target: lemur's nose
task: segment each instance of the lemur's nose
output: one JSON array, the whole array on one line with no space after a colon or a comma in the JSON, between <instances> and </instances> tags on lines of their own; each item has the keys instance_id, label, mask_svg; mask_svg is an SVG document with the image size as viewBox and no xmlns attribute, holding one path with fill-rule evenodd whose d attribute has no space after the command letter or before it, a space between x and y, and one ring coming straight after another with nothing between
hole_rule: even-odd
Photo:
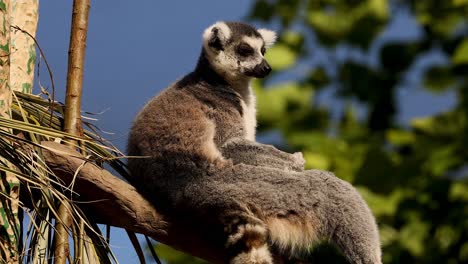
<instances>
[{"instance_id":1,"label":"lemur's nose","mask_svg":"<svg viewBox=\"0 0 468 264\"><path fill-rule=\"evenodd\" d=\"M263 73L264 71L267 76L271 71L272 70L270 66L266 61L267 60L263 60L262 65L263 63L262 69Z\"/></svg>"},{"instance_id":2,"label":"lemur's nose","mask_svg":"<svg viewBox=\"0 0 468 264\"><path fill-rule=\"evenodd\" d=\"M260 65L258 66L260 66L260 70L263 76L263 77L269 74L271 71L272 70L270 66L265 59L263 59Z\"/></svg>"},{"instance_id":3,"label":"lemur's nose","mask_svg":"<svg viewBox=\"0 0 468 264\"><path fill-rule=\"evenodd\" d=\"M257 64L254 68L246 72L247 75L253 77L259 78L263 78L267 76L271 71L272 70L270 66L264 58L261 63Z\"/></svg>"}]
</instances>

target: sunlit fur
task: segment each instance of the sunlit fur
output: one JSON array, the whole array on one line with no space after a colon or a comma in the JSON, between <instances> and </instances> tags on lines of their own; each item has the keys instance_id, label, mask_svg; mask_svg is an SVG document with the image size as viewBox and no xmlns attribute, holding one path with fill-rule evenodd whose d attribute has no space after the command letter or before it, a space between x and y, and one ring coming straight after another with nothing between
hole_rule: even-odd
<instances>
[{"instance_id":1,"label":"sunlit fur","mask_svg":"<svg viewBox=\"0 0 468 264\"><path fill-rule=\"evenodd\" d=\"M281 252L286 252L292 256L297 256L306 255L307 251L311 248L311 245L318 244L320 241L318 237L317 230L318 223L314 223L310 218L305 221L300 221L296 219L280 218L270 218L266 220L268 228L270 231L270 237L271 243L275 245Z\"/></svg>"},{"instance_id":2,"label":"sunlit fur","mask_svg":"<svg viewBox=\"0 0 468 264\"><path fill-rule=\"evenodd\" d=\"M256 98L252 90L251 86L249 86L248 89L248 96L245 101L246 102L241 102L241 104L244 114L244 119L245 129L246 133L245 138L252 141L255 141L256 131L257 122L256 117Z\"/></svg>"},{"instance_id":3,"label":"sunlit fur","mask_svg":"<svg viewBox=\"0 0 468 264\"><path fill-rule=\"evenodd\" d=\"M276 43L277 36L275 32L267 29L265 29L261 28L263 29L258 29L258 31L261 35L265 43L266 48L268 48L274 45L275 41Z\"/></svg>"},{"instance_id":4,"label":"sunlit fur","mask_svg":"<svg viewBox=\"0 0 468 264\"><path fill-rule=\"evenodd\" d=\"M219 38L220 37L222 42L226 43L229 39L231 36L231 31L229 27L223 22L217 22L206 29L205 29L202 36L203 40L204 48L206 49L208 48L207 43L213 33L213 29L217 28L220 32Z\"/></svg>"}]
</instances>

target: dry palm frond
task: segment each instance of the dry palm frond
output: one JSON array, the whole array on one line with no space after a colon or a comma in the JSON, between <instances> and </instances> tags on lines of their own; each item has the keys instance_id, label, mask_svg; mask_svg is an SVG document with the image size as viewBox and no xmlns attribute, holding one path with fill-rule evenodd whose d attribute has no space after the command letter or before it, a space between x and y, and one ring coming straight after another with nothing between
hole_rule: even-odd
<instances>
[{"instance_id":1,"label":"dry palm frond","mask_svg":"<svg viewBox=\"0 0 468 264\"><path fill-rule=\"evenodd\" d=\"M85 215L77 205L73 202L77 195L73 190L73 184L65 185L48 167L41 153L43 147L41 141L61 141L72 139L79 143L75 148L83 150L88 155L83 162L92 162L99 165L108 165L124 177L128 177L127 171L122 160L123 154L109 142L99 135L99 131L92 123L84 122L86 129L83 137L75 136L61 131L63 123L63 104L49 101L37 96L15 92L12 108L12 119L0 117L0 135L0 155L17 169L14 170L0 163L0 170L15 174L21 182L22 188L20 206L28 217L29 225L24 235L23 250L19 252L22 262L31 263L47 263L53 256L53 246L54 240L53 233L54 223L59 220L57 209L65 201L72 206L68 209L72 217L72 226L69 231L70 236L74 244L73 249L74 257L69 262L76 263L108 263L117 262L105 238L101 233L96 223ZM8 199L7 195L2 193L0 196Z\"/></svg>"}]
</instances>

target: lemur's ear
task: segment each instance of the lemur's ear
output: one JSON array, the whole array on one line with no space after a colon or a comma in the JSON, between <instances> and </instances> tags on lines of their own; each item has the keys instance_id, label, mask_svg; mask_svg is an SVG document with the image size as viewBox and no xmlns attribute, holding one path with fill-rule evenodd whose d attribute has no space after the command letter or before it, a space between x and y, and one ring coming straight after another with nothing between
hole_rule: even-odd
<instances>
[{"instance_id":1,"label":"lemur's ear","mask_svg":"<svg viewBox=\"0 0 468 264\"><path fill-rule=\"evenodd\" d=\"M203 34L203 42L206 47L209 48L219 51L219 50L223 50L226 43L230 37L231 35L231 31L227 24L223 22L216 22L216 23L212 25L205 30Z\"/></svg>"},{"instance_id":2,"label":"lemur's ear","mask_svg":"<svg viewBox=\"0 0 468 264\"><path fill-rule=\"evenodd\" d=\"M261 28L263 29L261 29L256 30L259 32L263 39L265 43L265 47L268 48L272 46L276 42L277 36L275 32L271 30Z\"/></svg>"}]
</instances>

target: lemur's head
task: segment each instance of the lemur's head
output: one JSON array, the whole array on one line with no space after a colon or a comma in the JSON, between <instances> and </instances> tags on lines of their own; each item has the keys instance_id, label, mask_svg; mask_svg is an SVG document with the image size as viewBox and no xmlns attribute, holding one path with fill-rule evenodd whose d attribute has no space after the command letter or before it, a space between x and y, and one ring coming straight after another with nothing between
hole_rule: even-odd
<instances>
[{"instance_id":1,"label":"lemur's head","mask_svg":"<svg viewBox=\"0 0 468 264\"><path fill-rule=\"evenodd\" d=\"M217 22L206 29L203 34L203 48L209 62L216 72L228 80L238 80L253 77L258 78L262 78L270 74L271 68L264 57L267 48L271 47L274 43L276 39L276 33L270 30L264 29L257 29L247 24L236 22Z\"/></svg>"}]
</instances>

